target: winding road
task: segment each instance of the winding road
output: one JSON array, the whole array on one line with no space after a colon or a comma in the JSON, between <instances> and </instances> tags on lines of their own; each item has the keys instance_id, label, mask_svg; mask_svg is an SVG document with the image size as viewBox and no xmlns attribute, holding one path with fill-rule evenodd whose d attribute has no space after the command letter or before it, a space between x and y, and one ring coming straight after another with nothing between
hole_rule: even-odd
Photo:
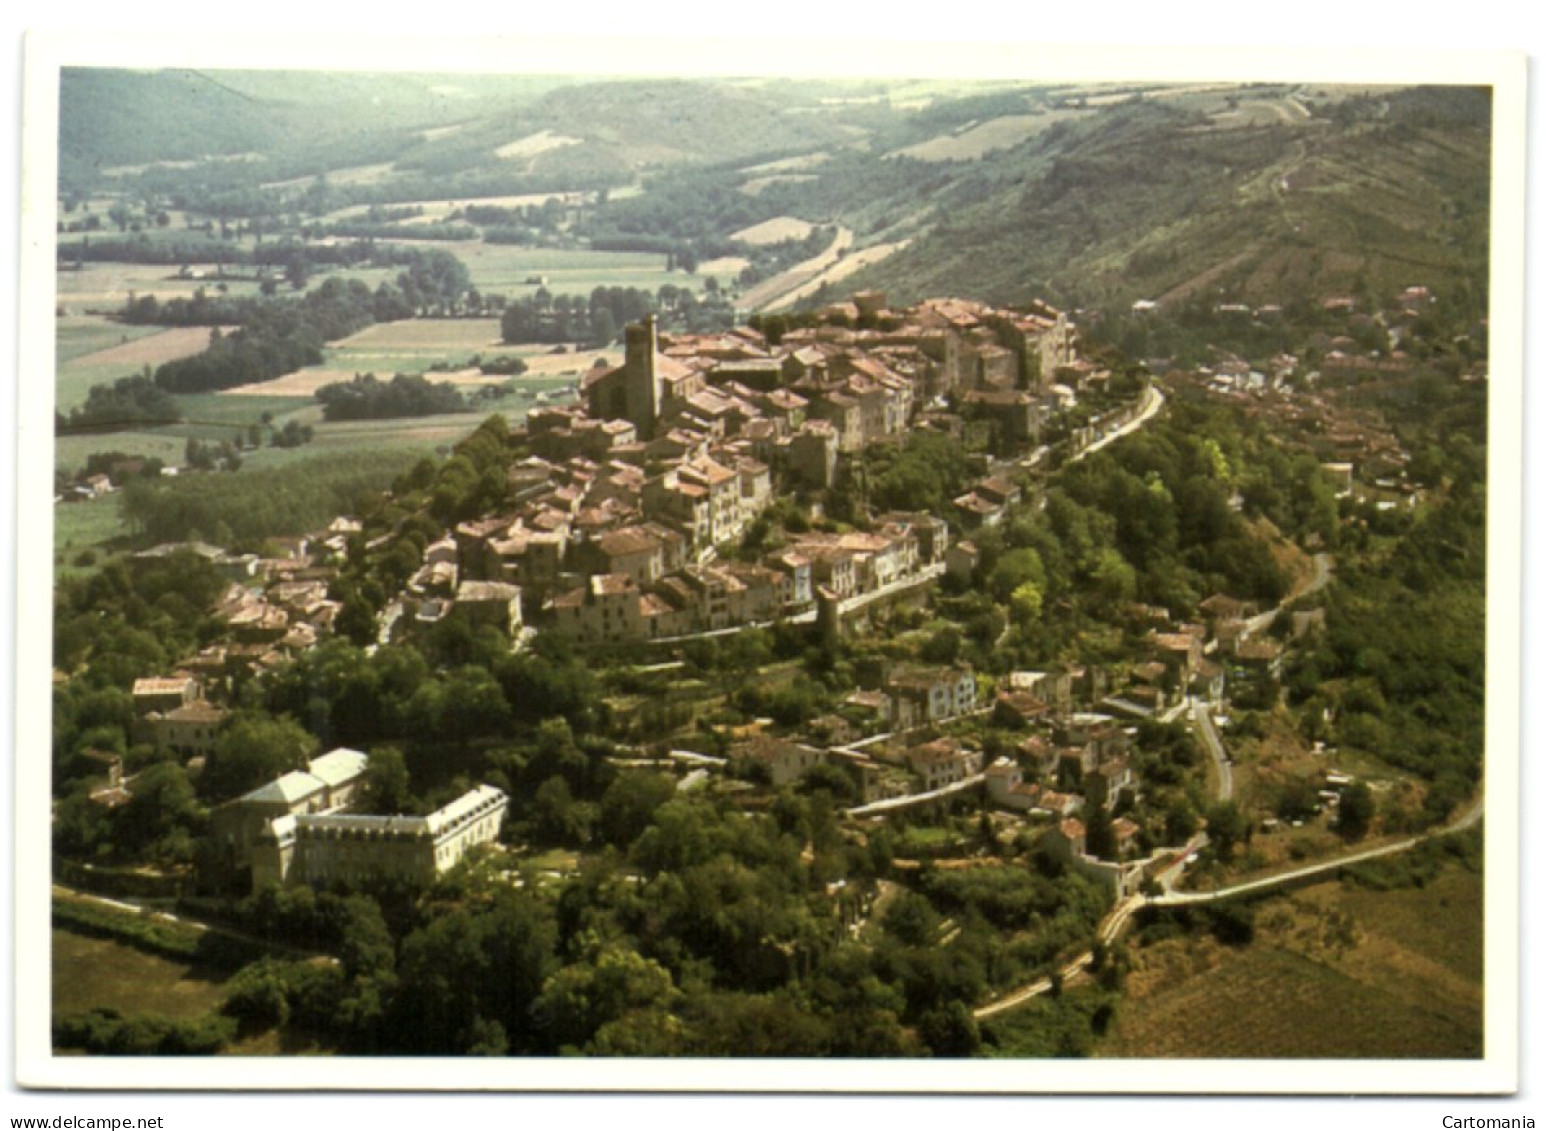
<instances>
[{"instance_id":1,"label":"winding road","mask_svg":"<svg viewBox=\"0 0 1546 1131\"><path fill-rule=\"evenodd\" d=\"M1484 797L1479 796L1470 802L1457 818L1444 826L1389 844L1348 854L1291 871L1248 881L1212 892L1178 893L1171 891L1156 897L1134 895L1120 898L1097 927L1096 938L1102 942L1108 942L1118 937L1127 927L1136 913L1148 906L1162 907L1217 902L1270 890L1367 860L1399 854L1437 837L1463 831L1475 826L1484 814ZM1011 1009L1052 990L1052 978L1044 977L974 1010L973 1016L980 1020ZM1093 948L1076 956L1060 968L1059 973L1065 984L1084 973L1093 959ZM1198 834L1193 841L1205 840L1205 834Z\"/></svg>"},{"instance_id":2,"label":"winding road","mask_svg":"<svg viewBox=\"0 0 1546 1131\"><path fill-rule=\"evenodd\" d=\"M1155 416L1165 404L1165 397L1154 384L1150 383L1145 387L1140 408L1136 415L1129 421L1097 440L1071 457L1068 462L1073 463L1096 451L1135 431Z\"/></svg>"},{"instance_id":3,"label":"winding road","mask_svg":"<svg viewBox=\"0 0 1546 1131\"><path fill-rule=\"evenodd\" d=\"M1171 906L1215 902L1255 893L1290 884L1364 861L1399 854L1436 837L1456 833L1473 827L1483 817L1484 799L1479 796L1471 801L1457 818L1446 825L1419 835L1388 844L1343 855L1308 866L1207 892L1168 892L1161 896L1145 898L1143 903L1154 906Z\"/></svg>"},{"instance_id":4,"label":"winding road","mask_svg":"<svg viewBox=\"0 0 1546 1131\"><path fill-rule=\"evenodd\" d=\"M1226 801L1233 798L1234 790L1232 763L1225 750L1205 701L1193 698L1191 702L1193 723L1215 765L1218 779L1217 800Z\"/></svg>"},{"instance_id":5,"label":"winding road","mask_svg":"<svg viewBox=\"0 0 1546 1131\"><path fill-rule=\"evenodd\" d=\"M1450 823L1427 832L1384 845L1353 852L1288 871L1249 880L1209 892L1178 892L1172 889L1197 851L1209 843L1206 832L1198 832L1179 850L1170 866L1155 875L1163 893L1154 897L1137 894L1121 897L1096 927L1096 939L1104 944L1120 936L1138 912L1148 906L1165 907L1212 903L1268 891L1337 871L1347 866L1408 851L1433 838L1473 828L1484 816L1484 797L1478 795ZM1191 699L1191 720L1217 770L1217 800L1230 800L1234 793L1232 765L1204 700ZM1251 633L1267 629L1288 602L1323 589L1331 578L1334 562L1330 554L1320 553L1314 556L1314 571L1309 581L1286 597L1282 603L1249 621ZM981 1020L1014 1008L1051 991L1054 979L1048 976L1018 988L974 1010L974 1017ZM1093 958L1093 948L1078 955L1059 968L1058 975L1064 984L1084 974ZM1135 426L1159 409L1153 405L1131 423Z\"/></svg>"}]
</instances>

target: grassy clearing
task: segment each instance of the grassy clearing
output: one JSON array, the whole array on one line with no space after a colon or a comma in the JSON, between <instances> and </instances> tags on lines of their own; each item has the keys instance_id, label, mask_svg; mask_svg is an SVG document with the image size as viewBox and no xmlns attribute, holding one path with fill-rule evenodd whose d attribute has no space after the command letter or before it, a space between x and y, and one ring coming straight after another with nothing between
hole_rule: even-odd
<instances>
[{"instance_id":1,"label":"grassy clearing","mask_svg":"<svg viewBox=\"0 0 1546 1131\"><path fill-rule=\"evenodd\" d=\"M1050 113L1000 116L956 132L936 137L889 153L887 157L907 157L927 161L955 161L974 160L996 150L1012 147L1043 132L1059 121L1083 117L1080 111L1054 111Z\"/></svg>"},{"instance_id":2,"label":"grassy clearing","mask_svg":"<svg viewBox=\"0 0 1546 1131\"><path fill-rule=\"evenodd\" d=\"M563 849L552 849L529 857L523 861L526 865L539 871L550 871L564 873L572 872L579 867L579 854L571 850Z\"/></svg>"},{"instance_id":3,"label":"grassy clearing","mask_svg":"<svg viewBox=\"0 0 1546 1131\"><path fill-rule=\"evenodd\" d=\"M780 159L743 168L741 172L748 174L770 174L784 172L794 172L808 170L827 163L831 158L831 153L819 151Z\"/></svg>"},{"instance_id":4,"label":"grassy clearing","mask_svg":"<svg viewBox=\"0 0 1546 1131\"><path fill-rule=\"evenodd\" d=\"M73 470L83 469L89 455L97 452L120 451L132 456L155 457L172 467L181 464L184 456L185 439L160 430L146 430L96 434L81 434L55 437L55 467ZM75 510L77 506L73 505L61 510ZM95 504L79 504L87 508Z\"/></svg>"},{"instance_id":5,"label":"grassy clearing","mask_svg":"<svg viewBox=\"0 0 1546 1131\"><path fill-rule=\"evenodd\" d=\"M65 573L91 568L74 564L75 558L85 549L97 547L128 534L129 529L120 512L118 496L111 495L98 499L74 504L58 504L53 507L56 572Z\"/></svg>"},{"instance_id":6,"label":"grassy clearing","mask_svg":"<svg viewBox=\"0 0 1546 1131\"><path fill-rule=\"evenodd\" d=\"M375 324L333 344L334 349L345 352L389 354L400 351L415 353L442 351L476 351L501 346L500 320L496 318L464 318L460 319L417 319Z\"/></svg>"},{"instance_id":7,"label":"grassy clearing","mask_svg":"<svg viewBox=\"0 0 1546 1131\"><path fill-rule=\"evenodd\" d=\"M212 287L215 281L208 279L178 279L176 268L161 264L115 263L87 263L79 270L57 272L56 304L71 316L93 311L113 313L121 310L131 293L137 296L152 295L163 301L173 298L191 298L198 289ZM227 283L230 295L259 294L258 283L231 281Z\"/></svg>"},{"instance_id":8,"label":"grassy clearing","mask_svg":"<svg viewBox=\"0 0 1546 1131\"><path fill-rule=\"evenodd\" d=\"M551 150L582 143L582 139L556 134L551 129L545 129L534 134L528 135L499 147L494 151L497 158L505 159L530 158Z\"/></svg>"},{"instance_id":9,"label":"grassy clearing","mask_svg":"<svg viewBox=\"0 0 1546 1131\"><path fill-rule=\"evenodd\" d=\"M79 359L81 364L124 367L127 371L140 371L145 365L156 366L166 362L191 356L208 348L211 340L212 328L199 326L173 328L135 338Z\"/></svg>"},{"instance_id":10,"label":"grassy clearing","mask_svg":"<svg viewBox=\"0 0 1546 1131\"><path fill-rule=\"evenodd\" d=\"M131 326L112 321L101 315L68 315L57 318L55 326L56 363L62 367L66 364L121 344L159 333L159 328L152 326Z\"/></svg>"},{"instance_id":11,"label":"grassy clearing","mask_svg":"<svg viewBox=\"0 0 1546 1131\"><path fill-rule=\"evenodd\" d=\"M55 1017L102 1006L125 1014L156 1013L179 1019L192 1019L218 1007L224 997L224 984L230 975L230 970L155 956L113 940L89 937L56 927L52 932L52 1002Z\"/></svg>"},{"instance_id":12,"label":"grassy clearing","mask_svg":"<svg viewBox=\"0 0 1546 1131\"><path fill-rule=\"evenodd\" d=\"M818 174L805 174L787 173L785 174L775 174L754 178L742 183L739 187L740 191L748 195L756 196L769 187L782 184L796 184L813 182L819 179Z\"/></svg>"},{"instance_id":13,"label":"grassy clearing","mask_svg":"<svg viewBox=\"0 0 1546 1131\"><path fill-rule=\"evenodd\" d=\"M155 365L163 361L196 353L208 343L208 329L179 329L167 331L157 327L122 325L99 315L70 315L56 320L56 355L55 392L57 409L66 412L84 402L91 387L140 373L146 364Z\"/></svg>"},{"instance_id":14,"label":"grassy clearing","mask_svg":"<svg viewBox=\"0 0 1546 1131\"><path fill-rule=\"evenodd\" d=\"M420 216L404 220L403 224L430 223L446 219L454 212L469 206L516 208L541 205L551 198L576 202L582 195L579 191L557 192L498 196L411 201L394 204L394 208L416 207L423 210ZM349 206L328 214L321 219L330 222L366 219L371 206L362 204ZM615 191L611 194L614 198L619 194ZM446 127L453 130L461 127Z\"/></svg>"},{"instance_id":15,"label":"grassy clearing","mask_svg":"<svg viewBox=\"0 0 1546 1131\"><path fill-rule=\"evenodd\" d=\"M593 366L599 357L608 366L622 361L619 350L579 350L571 344L559 352L546 345L503 346L498 319L419 319L375 325L327 348L324 365L299 370L264 383L236 388L217 395L222 401L241 403L264 397L287 397L309 402L319 387L369 372L384 380L396 374L418 374L432 380L468 386L512 384L529 395L569 385ZM517 377L482 375L472 369L429 371L435 365L464 365L476 355L483 360L515 356L525 361L527 372ZM227 410L241 416L240 407Z\"/></svg>"},{"instance_id":16,"label":"grassy clearing","mask_svg":"<svg viewBox=\"0 0 1546 1131\"><path fill-rule=\"evenodd\" d=\"M596 251L577 249L553 249L479 243L456 244L454 254L467 266L473 284L482 292L502 294L512 298L533 296L540 285L526 280L545 275L547 289L554 294L588 295L598 286L621 286L645 289L653 293L666 283L698 289L700 278L666 270L664 254Z\"/></svg>"},{"instance_id":17,"label":"grassy clearing","mask_svg":"<svg viewBox=\"0 0 1546 1131\"><path fill-rule=\"evenodd\" d=\"M805 239L814 227L813 223L793 217L784 216L774 218L740 230L732 234L730 238L754 245L774 244L791 239Z\"/></svg>"},{"instance_id":18,"label":"grassy clearing","mask_svg":"<svg viewBox=\"0 0 1546 1131\"><path fill-rule=\"evenodd\" d=\"M185 417L185 425L178 428L180 434L203 435L199 428L213 428L227 439L231 430L260 422L264 412L271 413L274 419L281 420L298 410L312 406L314 402L310 396L296 396L284 395L277 392L235 397L222 393L177 395L177 402Z\"/></svg>"},{"instance_id":19,"label":"grassy clearing","mask_svg":"<svg viewBox=\"0 0 1546 1131\"><path fill-rule=\"evenodd\" d=\"M193 355L203 351L209 343L209 328L196 327L165 330L158 332L123 335L127 340L98 351L58 364L56 371L56 400L59 411L66 411L84 402L92 386L110 383L122 377L140 374L148 367L152 369L164 362ZM155 329L124 326L124 330Z\"/></svg>"},{"instance_id":20,"label":"grassy clearing","mask_svg":"<svg viewBox=\"0 0 1546 1131\"><path fill-rule=\"evenodd\" d=\"M1427 887L1380 892L1357 887L1335 888L1311 888L1304 897L1334 901L1361 922L1379 922L1385 935L1401 940L1402 950L1418 964L1430 962L1479 987L1484 968L1482 921L1484 888L1481 875L1450 867ZM1476 924L1476 929L1456 930L1457 924Z\"/></svg>"}]
</instances>

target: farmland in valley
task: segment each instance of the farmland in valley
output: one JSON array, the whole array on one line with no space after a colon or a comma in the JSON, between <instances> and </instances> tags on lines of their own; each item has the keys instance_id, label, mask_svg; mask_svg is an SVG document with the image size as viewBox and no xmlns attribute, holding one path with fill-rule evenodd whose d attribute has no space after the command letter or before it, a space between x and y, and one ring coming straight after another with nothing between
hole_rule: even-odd
<instances>
[{"instance_id":1,"label":"farmland in valley","mask_svg":"<svg viewBox=\"0 0 1546 1131\"><path fill-rule=\"evenodd\" d=\"M653 292L666 283L691 286L699 281L680 272L667 271L665 255L645 252L615 252L578 249L544 248L472 242L454 244L453 253L467 265L473 285L485 293L499 293L511 298L530 297L542 284L552 294L588 295L598 286L638 287ZM540 275L546 278L546 284L527 281Z\"/></svg>"},{"instance_id":2,"label":"farmland in valley","mask_svg":"<svg viewBox=\"0 0 1546 1131\"><path fill-rule=\"evenodd\" d=\"M993 151L1012 147L1036 136L1058 122L1083 116L1079 111L1017 115L1005 115L966 127L893 152L887 157L906 157L927 161L964 161L977 159Z\"/></svg>"},{"instance_id":3,"label":"farmland in valley","mask_svg":"<svg viewBox=\"0 0 1546 1131\"><path fill-rule=\"evenodd\" d=\"M397 373L422 374L428 379L470 388L510 384L530 394L569 386L600 358L610 365L622 360L616 349L575 352L575 348L532 345L506 346L501 343L499 319L476 319L418 319L373 325L326 348L324 365L299 370L268 382L234 388L219 395L223 398L284 397L311 398L322 385L351 379L358 374L370 373L385 381ZM475 356L486 362L496 358L520 357L528 369L515 377L479 373L470 363ZM453 367L431 372L430 366Z\"/></svg>"},{"instance_id":4,"label":"farmland in valley","mask_svg":"<svg viewBox=\"0 0 1546 1131\"><path fill-rule=\"evenodd\" d=\"M787 216L780 216L742 229L731 234L731 238L748 244L757 245L771 244L792 239L806 239L815 225L807 221Z\"/></svg>"},{"instance_id":5,"label":"farmland in valley","mask_svg":"<svg viewBox=\"0 0 1546 1131\"><path fill-rule=\"evenodd\" d=\"M55 331L56 362L61 366L136 339L159 333L159 328L152 326L127 326L96 315L59 316L56 320Z\"/></svg>"},{"instance_id":6,"label":"farmland in valley","mask_svg":"<svg viewBox=\"0 0 1546 1131\"><path fill-rule=\"evenodd\" d=\"M140 373L147 364L153 369L162 363L198 353L208 345L211 330L206 327L165 329L122 325L92 316L69 318L70 326L60 325L58 329L59 351L56 382L57 409L66 411L84 402L91 386L111 382L121 377ZM66 359L67 346L72 352L84 343L109 337L115 344Z\"/></svg>"},{"instance_id":7,"label":"farmland in valley","mask_svg":"<svg viewBox=\"0 0 1546 1131\"><path fill-rule=\"evenodd\" d=\"M119 312L131 294L138 296L152 295L162 301L174 298L191 298L197 290L210 288L216 282L213 278L187 279L177 278L177 269L163 264L114 263L87 263L77 270L56 272L57 286L56 303L67 315ZM231 294L258 294L258 283L232 280L226 283Z\"/></svg>"}]
</instances>

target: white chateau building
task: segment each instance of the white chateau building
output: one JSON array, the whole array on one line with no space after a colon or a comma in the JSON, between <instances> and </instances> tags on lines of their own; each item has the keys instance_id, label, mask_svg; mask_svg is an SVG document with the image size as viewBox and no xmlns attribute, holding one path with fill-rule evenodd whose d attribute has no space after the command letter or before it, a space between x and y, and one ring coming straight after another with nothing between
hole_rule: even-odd
<instances>
[{"instance_id":1,"label":"white chateau building","mask_svg":"<svg viewBox=\"0 0 1546 1131\"><path fill-rule=\"evenodd\" d=\"M363 752L339 748L310 762L306 771L293 771L219 808L214 814L211 833L220 866L231 881L250 870L253 885L297 883L319 884L397 879L424 882L453 867L473 846L496 840L508 804L506 794L490 786L479 786L428 816L365 816L347 812L360 793L369 759Z\"/></svg>"},{"instance_id":2,"label":"white chateau building","mask_svg":"<svg viewBox=\"0 0 1546 1131\"><path fill-rule=\"evenodd\" d=\"M496 839L508 804L504 792L483 784L427 816L368 816L344 814L291 814L271 821L251 850L253 885L299 883L322 886L342 882L356 883L390 878L426 882L455 865L470 848Z\"/></svg>"}]
</instances>

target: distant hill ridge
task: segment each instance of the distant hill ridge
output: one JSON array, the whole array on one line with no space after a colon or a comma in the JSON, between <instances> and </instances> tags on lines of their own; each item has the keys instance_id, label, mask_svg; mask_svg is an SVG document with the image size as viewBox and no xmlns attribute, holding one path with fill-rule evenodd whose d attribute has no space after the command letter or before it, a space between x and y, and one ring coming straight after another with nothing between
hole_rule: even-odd
<instances>
[{"instance_id":1,"label":"distant hill ridge","mask_svg":"<svg viewBox=\"0 0 1546 1131\"><path fill-rule=\"evenodd\" d=\"M844 279L844 287L882 289L900 303L949 292L1007 304L1041 293L1066 306L1211 303L1283 304L1426 283L1480 314L1485 306L1491 108L1486 91L1468 88L1367 89L1295 86L1098 87L643 79L589 80L490 76L364 75L322 73L68 70L61 86L61 186L102 187L101 169L242 153L253 160L156 171L156 190L167 194L179 176L234 214L264 186L336 171L356 203L642 186L643 194L597 206L573 237L608 234L644 245L691 239L708 248L750 225L780 215L852 229L856 246L908 241L905 249ZM758 177L758 163L804 161L799 176ZM342 171L374 165L388 172L359 181ZM515 144L542 135L565 139L559 146Z\"/></svg>"}]
</instances>

